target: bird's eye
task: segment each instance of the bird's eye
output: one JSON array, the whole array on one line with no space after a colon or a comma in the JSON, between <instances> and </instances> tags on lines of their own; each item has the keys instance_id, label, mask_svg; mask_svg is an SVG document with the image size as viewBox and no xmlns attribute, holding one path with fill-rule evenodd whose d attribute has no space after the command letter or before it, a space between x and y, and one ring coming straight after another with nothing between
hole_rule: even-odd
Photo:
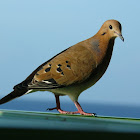
<instances>
[{"instance_id":1,"label":"bird's eye","mask_svg":"<svg viewBox=\"0 0 140 140\"><path fill-rule=\"evenodd\" d=\"M109 25L109 28L112 29L113 28L112 25Z\"/></svg>"}]
</instances>

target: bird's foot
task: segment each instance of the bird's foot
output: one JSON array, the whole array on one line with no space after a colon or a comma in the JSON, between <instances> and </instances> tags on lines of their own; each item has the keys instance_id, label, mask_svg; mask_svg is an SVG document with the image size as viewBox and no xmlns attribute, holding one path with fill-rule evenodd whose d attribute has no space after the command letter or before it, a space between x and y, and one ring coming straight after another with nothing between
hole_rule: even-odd
<instances>
[{"instance_id":1,"label":"bird's foot","mask_svg":"<svg viewBox=\"0 0 140 140\"><path fill-rule=\"evenodd\" d=\"M96 116L96 114L94 113L87 113L83 111L77 111L79 114L83 115L92 116Z\"/></svg>"},{"instance_id":2,"label":"bird's foot","mask_svg":"<svg viewBox=\"0 0 140 140\"><path fill-rule=\"evenodd\" d=\"M74 112L64 111L60 109L57 109L59 113L64 114L78 114L90 116L96 116L96 114L94 113L87 113L83 111L76 111Z\"/></svg>"},{"instance_id":3,"label":"bird's foot","mask_svg":"<svg viewBox=\"0 0 140 140\"><path fill-rule=\"evenodd\" d=\"M45 109L51 111L56 109L59 113L64 114L77 114L74 112L64 111L61 109L57 107L53 107L55 108L49 108Z\"/></svg>"},{"instance_id":4,"label":"bird's foot","mask_svg":"<svg viewBox=\"0 0 140 140\"><path fill-rule=\"evenodd\" d=\"M59 113L64 114L78 114L91 116L95 116L95 113L87 113L83 111L77 111L73 112L69 111L65 111L59 108L55 107L54 108L50 108L46 109L50 111L52 110L55 110L56 109Z\"/></svg>"},{"instance_id":5,"label":"bird's foot","mask_svg":"<svg viewBox=\"0 0 140 140\"><path fill-rule=\"evenodd\" d=\"M60 109L57 109L58 112L62 114L76 114L73 112L65 111Z\"/></svg>"},{"instance_id":6,"label":"bird's foot","mask_svg":"<svg viewBox=\"0 0 140 140\"><path fill-rule=\"evenodd\" d=\"M51 111L56 109L59 113L64 114L77 114L78 112L79 111L73 112L65 111L60 108L56 107L52 108L49 108L45 109Z\"/></svg>"}]
</instances>

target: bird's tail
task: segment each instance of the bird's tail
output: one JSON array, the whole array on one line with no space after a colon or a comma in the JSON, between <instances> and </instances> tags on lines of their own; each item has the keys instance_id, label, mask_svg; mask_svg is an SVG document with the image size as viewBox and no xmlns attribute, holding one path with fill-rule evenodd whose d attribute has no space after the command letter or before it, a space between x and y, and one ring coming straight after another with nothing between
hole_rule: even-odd
<instances>
[{"instance_id":1,"label":"bird's tail","mask_svg":"<svg viewBox=\"0 0 140 140\"><path fill-rule=\"evenodd\" d=\"M29 90L25 89L19 90L20 89L16 89L1 99L0 100L0 104L3 104L17 97L21 96L27 92Z\"/></svg>"}]
</instances>

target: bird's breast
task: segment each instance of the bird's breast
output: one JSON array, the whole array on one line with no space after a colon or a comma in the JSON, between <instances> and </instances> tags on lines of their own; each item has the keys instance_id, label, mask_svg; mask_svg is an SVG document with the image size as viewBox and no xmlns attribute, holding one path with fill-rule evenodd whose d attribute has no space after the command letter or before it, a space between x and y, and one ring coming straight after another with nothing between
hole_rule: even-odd
<instances>
[{"instance_id":1,"label":"bird's breast","mask_svg":"<svg viewBox=\"0 0 140 140\"><path fill-rule=\"evenodd\" d=\"M105 51L104 49L104 55L103 53L101 54L98 53L97 55L100 55L96 57L96 62L97 60L96 64L97 62L97 67L93 69L92 73L91 74L83 83L84 88L85 88L84 90L95 84L103 75L107 69L110 62L113 50L114 42L114 40L110 40L106 49ZM99 51L102 52L102 50Z\"/></svg>"}]
</instances>

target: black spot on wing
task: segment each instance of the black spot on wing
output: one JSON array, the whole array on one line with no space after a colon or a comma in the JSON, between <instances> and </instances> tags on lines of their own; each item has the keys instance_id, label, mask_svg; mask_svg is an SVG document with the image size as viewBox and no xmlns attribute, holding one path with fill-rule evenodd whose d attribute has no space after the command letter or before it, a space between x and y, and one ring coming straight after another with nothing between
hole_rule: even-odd
<instances>
[{"instance_id":1,"label":"black spot on wing","mask_svg":"<svg viewBox=\"0 0 140 140\"><path fill-rule=\"evenodd\" d=\"M42 64L33 71L24 81L28 83L29 84L32 80L34 76L37 72L43 68L43 66L44 66L57 56L68 50L70 48L72 47L70 47L61 52L56 55L47 61Z\"/></svg>"},{"instance_id":2,"label":"black spot on wing","mask_svg":"<svg viewBox=\"0 0 140 140\"><path fill-rule=\"evenodd\" d=\"M50 84L57 84L55 80L52 78L53 79L43 80L46 81L50 82Z\"/></svg>"},{"instance_id":3,"label":"black spot on wing","mask_svg":"<svg viewBox=\"0 0 140 140\"><path fill-rule=\"evenodd\" d=\"M45 69L45 72L49 72L51 68L50 66L49 68Z\"/></svg>"},{"instance_id":4,"label":"black spot on wing","mask_svg":"<svg viewBox=\"0 0 140 140\"><path fill-rule=\"evenodd\" d=\"M58 72L62 72L62 70L60 67L58 68L57 69Z\"/></svg>"},{"instance_id":5,"label":"black spot on wing","mask_svg":"<svg viewBox=\"0 0 140 140\"><path fill-rule=\"evenodd\" d=\"M63 71L61 74L62 75L64 75Z\"/></svg>"},{"instance_id":6,"label":"black spot on wing","mask_svg":"<svg viewBox=\"0 0 140 140\"><path fill-rule=\"evenodd\" d=\"M59 64L58 64L59 67L63 65Z\"/></svg>"},{"instance_id":7,"label":"black spot on wing","mask_svg":"<svg viewBox=\"0 0 140 140\"><path fill-rule=\"evenodd\" d=\"M68 61L65 62L68 63Z\"/></svg>"},{"instance_id":8,"label":"black spot on wing","mask_svg":"<svg viewBox=\"0 0 140 140\"><path fill-rule=\"evenodd\" d=\"M67 65L67 68L71 69L70 65Z\"/></svg>"}]
</instances>

